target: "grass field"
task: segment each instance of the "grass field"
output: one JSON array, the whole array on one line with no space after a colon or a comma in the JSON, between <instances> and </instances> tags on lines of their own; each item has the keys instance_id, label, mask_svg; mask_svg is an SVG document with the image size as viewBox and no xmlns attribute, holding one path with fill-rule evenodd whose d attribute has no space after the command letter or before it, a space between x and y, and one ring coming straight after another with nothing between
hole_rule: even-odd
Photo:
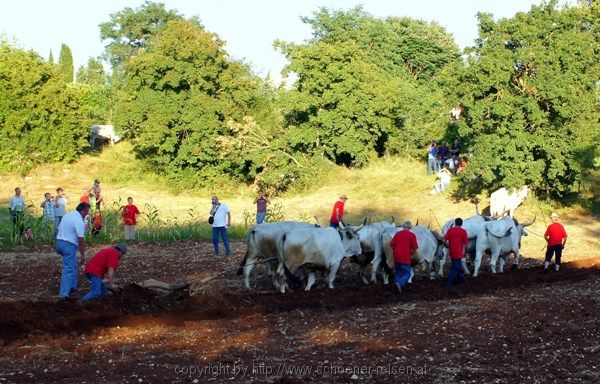
<instances>
[{"instance_id":1,"label":"grass field","mask_svg":"<svg viewBox=\"0 0 600 384\"><path fill-rule=\"evenodd\" d=\"M39 167L26 176L0 175L2 189L0 223L0 244L9 245L10 224L6 207L15 187L20 186L33 216L41 216L40 204L46 191L54 194L57 187L62 185L71 201L69 208L74 209L83 189L90 188L95 178L100 179L106 205L105 221L112 228L94 241L99 243L117 241L121 234L118 222L118 209L130 195L142 213L140 232L142 241L206 238L210 237L210 228L206 221L210 207L210 195L215 194L231 208L233 225L231 236L242 237L254 218L254 200L256 188L242 185L234 189L218 190L202 190L192 189L175 193L165 178L145 168L141 162L133 157L129 143L121 143L98 154L87 155L75 164L51 164ZM315 188L303 193L291 193L271 199L277 217L288 220L313 220L315 215L323 225L327 223L332 205L343 192L350 197L346 204L348 222L358 224L367 216L372 221L395 219L396 224L408 219L437 229L448 219L459 216L468 217L476 213L474 205L468 202L456 202L450 196L452 189L457 187L453 182L450 191L442 195L432 196L428 194L435 181L435 176L426 176L424 163L408 159L384 158L363 169L353 171L341 166L323 182L314 181ZM516 217L522 221L537 218L536 223L528 228L530 236L523 240L523 253L529 257L542 257L545 241L540 237L549 223L548 214L555 210L559 212L570 237L565 255L566 260L600 254L600 224L597 218L576 207L566 208L556 207L529 196L517 211ZM481 196L480 209L487 207L487 197Z\"/></svg>"}]
</instances>

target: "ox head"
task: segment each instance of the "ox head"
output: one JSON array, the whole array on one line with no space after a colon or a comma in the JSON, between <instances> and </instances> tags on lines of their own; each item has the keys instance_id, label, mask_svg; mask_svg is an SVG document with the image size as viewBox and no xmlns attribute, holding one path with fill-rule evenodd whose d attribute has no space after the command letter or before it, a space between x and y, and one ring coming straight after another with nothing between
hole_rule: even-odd
<instances>
[{"instance_id":1,"label":"ox head","mask_svg":"<svg viewBox=\"0 0 600 384\"><path fill-rule=\"evenodd\" d=\"M363 252L360 244L360 237L358 231L363 227L364 223L356 230L351 227L344 227L340 221L340 228L338 230L344 251L344 257L351 257L355 255L359 255Z\"/></svg>"}]
</instances>

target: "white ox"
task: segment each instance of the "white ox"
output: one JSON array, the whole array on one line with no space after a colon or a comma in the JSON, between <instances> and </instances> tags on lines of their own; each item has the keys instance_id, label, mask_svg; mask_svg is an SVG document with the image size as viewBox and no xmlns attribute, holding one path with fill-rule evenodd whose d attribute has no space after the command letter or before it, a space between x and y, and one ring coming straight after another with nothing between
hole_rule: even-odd
<instances>
[{"instance_id":1,"label":"white ox","mask_svg":"<svg viewBox=\"0 0 600 384\"><path fill-rule=\"evenodd\" d=\"M280 258L277 273L280 289L283 294L288 284L288 278L292 278L299 269L308 274L308 279L304 290L309 291L315 281L315 270L327 271L326 281L329 287L333 289L333 283L342 259L362 253L358 232L340 223L340 228L326 228L294 229L284 234L278 242L277 246Z\"/></svg>"},{"instance_id":2,"label":"white ox","mask_svg":"<svg viewBox=\"0 0 600 384\"><path fill-rule=\"evenodd\" d=\"M245 255L238 268L237 273L238 277L243 274L246 288L250 289L250 274L257 263L268 262L268 270L273 283L278 290L279 288L275 273L277 268L279 258L277 250L277 242L282 235L286 232L293 229L301 229L314 228L315 226L309 223L303 222L286 221L284 222L264 223L253 226L249 231L246 238L247 249Z\"/></svg>"},{"instance_id":3,"label":"white ox","mask_svg":"<svg viewBox=\"0 0 600 384\"><path fill-rule=\"evenodd\" d=\"M507 215L512 217L517 207L521 204L528 194L528 186L524 186L518 190L513 189L509 192L506 188L503 187L490 194L490 215L495 218L501 218Z\"/></svg>"},{"instance_id":4,"label":"white ox","mask_svg":"<svg viewBox=\"0 0 600 384\"><path fill-rule=\"evenodd\" d=\"M470 275L466 262L466 256L469 255L475 256L476 242L477 235L487 219L480 215L476 215L463 220L463 224L461 227L466 230L468 239L469 241L467 245L465 258L462 259L462 268L466 275ZM447 250L443 253L439 263L438 275L442 278L444 267L448 259L448 252ZM455 219L449 219L442 227L442 237L445 236L449 229L454 226Z\"/></svg>"},{"instance_id":5,"label":"white ox","mask_svg":"<svg viewBox=\"0 0 600 384\"><path fill-rule=\"evenodd\" d=\"M476 244L476 250L473 277L478 276L480 266L483 253L489 250L491 254L490 265L490 270L494 275L496 272L496 264L500 255L499 273L503 273L505 258L509 253L514 253L517 267L519 266L521 258L520 251L521 240L522 236L528 236L524 229L535 221L520 224L511 217L508 216L501 219L485 222L481 227L477 235Z\"/></svg>"},{"instance_id":6,"label":"white ox","mask_svg":"<svg viewBox=\"0 0 600 384\"><path fill-rule=\"evenodd\" d=\"M112 125L92 125L90 128L90 147L94 148L97 140L106 140L110 141L111 145L112 145L122 139L116 134Z\"/></svg>"},{"instance_id":7,"label":"white ox","mask_svg":"<svg viewBox=\"0 0 600 384\"><path fill-rule=\"evenodd\" d=\"M422 225L418 225L409 230L416 235L418 248L412 261L414 263L418 263L423 271L425 271L431 279L435 275L435 271L434 267L436 263L441 257L445 250L443 243L439 239L439 234ZM394 264L393 249L388 245L395 234L404 229L401 227L396 228L386 228L382 233L383 250L385 255L384 267L382 273L385 285L388 281L387 270L394 270ZM412 278L414 274L411 269L411 276L408 282L412 282Z\"/></svg>"},{"instance_id":8,"label":"white ox","mask_svg":"<svg viewBox=\"0 0 600 384\"><path fill-rule=\"evenodd\" d=\"M359 267L359 276L364 284L369 284L369 281L366 279L364 271L368 264L372 264L371 277L371 282L376 282L376 274L381 262L383 254L383 246L381 236L382 232L387 228L395 228L395 224L384 221L365 225L358 232L360 236L360 243L362 251L360 255L350 257L350 262L357 264Z\"/></svg>"}]
</instances>

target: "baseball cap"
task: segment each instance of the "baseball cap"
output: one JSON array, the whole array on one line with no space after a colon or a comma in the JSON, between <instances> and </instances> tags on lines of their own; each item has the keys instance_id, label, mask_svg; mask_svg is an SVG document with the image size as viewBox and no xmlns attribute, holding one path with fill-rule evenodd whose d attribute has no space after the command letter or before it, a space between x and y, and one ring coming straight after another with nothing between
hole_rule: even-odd
<instances>
[{"instance_id":1,"label":"baseball cap","mask_svg":"<svg viewBox=\"0 0 600 384\"><path fill-rule=\"evenodd\" d=\"M113 247L115 248L122 252L123 254L127 253L127 247L125 243L118 243Z\"/></svg>"}]
</instances>

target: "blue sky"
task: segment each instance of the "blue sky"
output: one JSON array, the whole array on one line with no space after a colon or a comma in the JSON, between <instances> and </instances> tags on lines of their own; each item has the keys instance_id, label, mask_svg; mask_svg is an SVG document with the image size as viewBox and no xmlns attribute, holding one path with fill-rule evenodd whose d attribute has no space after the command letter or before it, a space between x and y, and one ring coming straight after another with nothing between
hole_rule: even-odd
<instances>
[{"instance_id":1,"label":"blue sky","mask_svg":"<svg viewBox=\"0 0 600 384\"><path fill-rule=\"evenodd\" d=\"M252 65L256 73L263 75L270 73L275 82L279 82L281 70L286 63L285 58L271 47L275 39L300 42L310 38L310 29L300 21L300 16L309 16L319 8L348 9L362 3L366 11L378 17L405 16L437 22L451 32L461 48L472 44L477 35L476 13L480 11L493 13L495 18L510 17L520 11L528 11L532 4L539 4L541 0L375 0L200 0L163 0L168 9L175 9L187 17L198 16L206 29L219 35L226 43L226 49L233 58L244 60ZM100 39L98 24L110 20L110 15L127 7L136 8L143 4L143 0L13 0L2 4L3 9L0 15L0 32L8 41L26 49L33 49L46 59L51 49L56 60L62 43L66 43L72 50L76 68L86 63L89 57L96 57L102 53L105 45Z\"/></svg>"}]
</instances>

